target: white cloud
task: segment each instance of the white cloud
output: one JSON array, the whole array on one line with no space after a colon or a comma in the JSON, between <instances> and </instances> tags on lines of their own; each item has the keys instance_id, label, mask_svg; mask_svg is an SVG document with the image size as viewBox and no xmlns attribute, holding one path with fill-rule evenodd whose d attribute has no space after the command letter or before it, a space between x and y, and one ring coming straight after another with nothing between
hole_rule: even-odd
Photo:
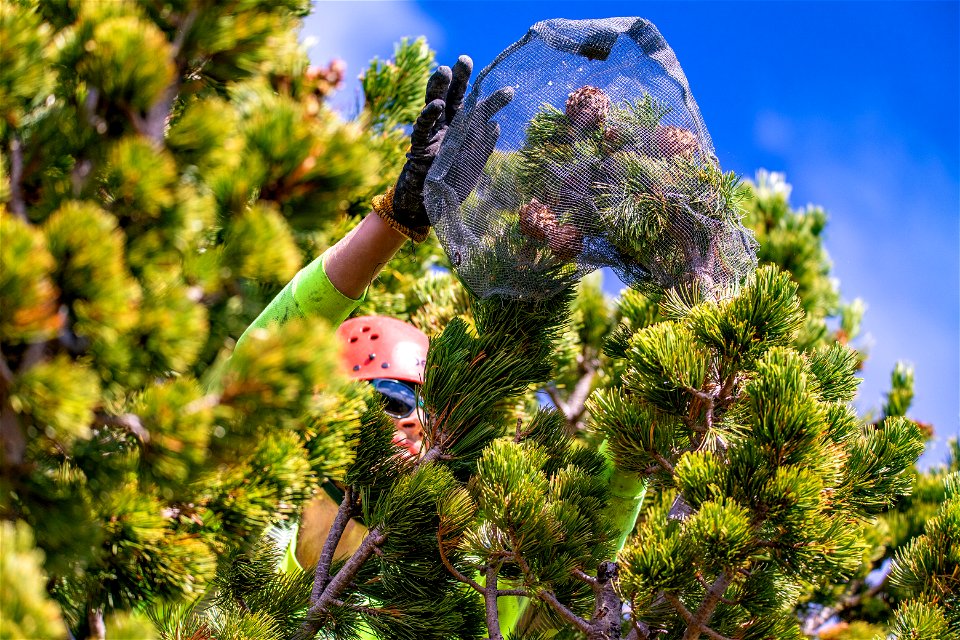
<instances>
[{"instance_id":1,"label":"white cloud","mask_svg":"<svg viewBox=\"0 0 960 640\"><path fill-rule=\"evenodd\" d=\"M355 114L359 104L359 76L367 67L372 58L386 59L392 56L394 45L404 37L412 38L425 35L433 48L441 46L444 39L443 29L428 17L415 3L404 1L367 1L315 0L313 12L304 22L301 39L309 44L309 55L313 64L324 65L336 57L343 60L348 64L344 86L332 101L332 105L348 116Z\"/></svg>"}]
</instances>

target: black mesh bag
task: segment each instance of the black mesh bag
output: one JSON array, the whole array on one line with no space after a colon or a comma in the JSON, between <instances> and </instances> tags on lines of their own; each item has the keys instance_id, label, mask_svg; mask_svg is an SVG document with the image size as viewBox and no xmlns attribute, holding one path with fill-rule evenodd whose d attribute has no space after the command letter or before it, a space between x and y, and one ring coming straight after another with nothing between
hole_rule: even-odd
<instances>
[{"instance_id":1,"label":"black mesh bag","mask_svg":"<svg viewBox=\"0 0 960 640\"><path fill-rule=\"evenodd\" d=\"M658 290L688 284L709 295L727 290L755 268L754 239L740 223L738 178L720 170L710 139L677 58L653 24L637 17L579 21L556 19L537 23L479 74L462 110L447 132L438 156L427 177L424 197L428 215L461 281L478 297L546 298L594 269L611 266L624 282L641 289Z\"/></svg>"}]
</instances>

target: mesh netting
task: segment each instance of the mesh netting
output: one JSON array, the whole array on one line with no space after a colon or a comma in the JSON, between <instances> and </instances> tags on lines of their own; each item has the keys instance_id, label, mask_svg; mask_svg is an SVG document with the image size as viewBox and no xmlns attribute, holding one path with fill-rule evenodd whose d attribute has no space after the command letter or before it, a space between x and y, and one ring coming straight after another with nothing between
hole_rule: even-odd
<instances>
[{"instance_id":1,"label":"mesh netting","mask_svg":"<svg viewBox=\"0 0 960 640\"><path fill-rule=\"evenodd\" d=\"M753 236L740 224L735 176L721 173L709 136L674 53L651 22L636 17L578 21L559 19L539 22L480 73L461 111L450 127L426 181L425 202L432 223L460 279L477 296L545 298L596 268L612 267L626 284L648 290L695 283L710 293L740 281L755 265Z\"/></svg>"}]
</instances>

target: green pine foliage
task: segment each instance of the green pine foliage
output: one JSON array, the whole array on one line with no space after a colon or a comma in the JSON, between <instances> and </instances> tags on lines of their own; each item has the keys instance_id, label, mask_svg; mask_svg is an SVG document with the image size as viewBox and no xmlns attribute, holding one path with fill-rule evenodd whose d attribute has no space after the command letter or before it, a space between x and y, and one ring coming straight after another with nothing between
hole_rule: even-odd
<instances>
[{"instance_id":1,"label":"green pine foliage","mask_svg":"<svg viewBox=\"0 0 960 640\"><path fill-rule=\"evenodd\" d=\"M891 635L895 638L948 638L960 633L960 475L955 471L944 480L945 498L936 515L927 521L923 535L913 538L895 554L890 577L891 582L907 596L894 613Z\"/></svg>"},{"instance_id":2,"label":"green pine foliage","mask_svg":"<svg viewBox=\"0 0 960 640\"><path fill-rule=\"evenodd\" d=\"M62 621L60 609L47 593L43 580L43 553L35 548L31 529L24 523L3 522L0 526L0 537L4 552L3 561L0 565L0 584L5 595L0 606L0 637L9 638L63 639L67 637L66 629Z\"/></svg>"},{"instance_id":3,"label":"green pine foliage","mask_svg":"<svg viewBox=\"0 0 960 640\"><path fill-rule=\"evenodd\" d=\"M423 395L426 441L419 461L398 455L392 425L369 388L342 380L332 328L305 321L253 333L240 348L234 340L295 272L349 230L399 171L407 143L402 129L417 116L433 55L423 40L400 42L391 61L374 61L363 75L364 104L348 122L324 105L343 67L312 68L296 37L305 2L0 2L0 396L3 637L208 639L305 638L699 637L712 632L735 638L798 638L816 612L837 617L902 637L955 633L955 482L910 470L924 437L908 415L913 371L898 367L879 417L857 415L850 406L865 354L854 349L863 305L842 303L821 243L827 215L820 209L791 210L786 183L770 173L749 184L651 142L666 113L653 99L610 106L609 133L571 139L567 114L545 110L534 122L523 154L494 154L487 168L491 183L527 187L560 175L560 191L604 175L605 158L632 177L595 193L602 210L613 189L624 190L634 224L619 225L631 250L683 223L673 201L644 187L644 176L667 176L697 220L732 221L742 208L760 243L761 270L717 299L704 295L708 283L606 297L598 276L581 280L555 257L572 246L540 246L524 277L561 292L545 301L474 299L448 268L503 275L497 252L531 245L515 201L496 204L510 228L474 265L443 255L435 239L405 250L372 287L361 310L409 319L432 337ZM326 480L344 494L339 511L366 527L365 538L345 557L327 557L308 571L277 572L283 546L275 540ZM896 557L883 589L847 607L871 571ZM680 242L668 271L710 251ZM571 167L569 159L586 147L595 162ZM557 206L557 224L568 224L576 212ZM632 141L612 130L647 132ZM720 197L700 198L704 184Z\"/></svg>"},{"instance_id":4,"label":"green pine foliage","mask_svg":"<svg viewBox=\"0 0 960 640\"><path fill-rule=\"evenodd\" d=\"M4 615L16 637L148 637L143 617L126 613L151 607L185 619L222 588L216 569L229 570L271 524L290 521L324 478L344 479L356 458L367 393L342 384L332 330L293 324L253 335L247 347L232 353L234 340L297 270L333 242L332 229L350 224L372 194L383 191L403 159L401 124L409 124L433 57L422 41L398 45L395 71L368 89L371 97L393 92L388 120L371 113L346 122L323 104L343 68L312 69L296 32L308 5L302 2L178 3L28 3L0 2L0 308L0 425L2 452L0 512L4 520L34 531L35 542L3 547L3 566L33 567L34 578L11 581L3 590L28 613ZM283 615L267 609L249 618L216 609L185 631L181 621L154 616L165 637L257 637L263 629L285 629L294 610L302 614L310 588ZM31 588L44 584L61 613L40 614ZM23 553L43 563L14 563Z\"/></svg>"},{"instance_id":5,"label":"green pine foliage","mask_svg":"<svg viewBox=\"0 0 960 640\"><path fill-rule=\"evenodd\" d=\"M617 466L653 476L655 482L676 488L680 497L671 511L650 513L634 540L623 552L621 589L637 617L666 631L695 638L706 628L729 637L801 637L792 609L804 582L825 578L841 582L857 567L864 546L863 531L871 516L910 489L907 471L921 451L923 438L914 424L893 418L881 426L852 429L843 404L853 399L856 356L841 347L809 353L798 350L794 342L804 321L795 286L786 275L767 266L735 297L723 303L702 302L683 315L637 331L629 341L628 364L614 405L608 401L592 410L596 425L607 435ZM775 607L766 585L777 584Z\"/></svg>"}]
</instances>

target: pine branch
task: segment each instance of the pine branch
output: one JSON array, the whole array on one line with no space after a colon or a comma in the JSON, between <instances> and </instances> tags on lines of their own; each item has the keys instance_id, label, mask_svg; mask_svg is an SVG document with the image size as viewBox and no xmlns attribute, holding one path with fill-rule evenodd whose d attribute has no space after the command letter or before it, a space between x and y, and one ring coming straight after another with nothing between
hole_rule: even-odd
<instances>
[{"instance_id":1,"label":"pine branch","mask_svg":"<svg viewBox=\"0 0 960 640\"><path fill-rule=\"evenodd\" d=\"M571 610L561 603L551 591L541 591L535 595L552 607L559 615L574 625L581 631L585 633L590 633L592 628L589 622L577 615Z\"/></svg>"},{"instance_id":2,"label":"pine branch","mask_svg":"<svg viewBox=\"0 0 960 640\"><path fill-rule=\"evenodd\" d=\"M316 602L320 598L330 579L329 572L335 551L354 512L354 499L352 486L348 485L345 490L343 499L339 507L337 514L322 548L321 554L317 564L314 583L311 595L311 602Z\"/></svg>"},{"instance_id":3,"label":"pine branch","mask_svg":"<svg viewBox=\"0 0 960 640\"><path fill-rule=\"evenodd\" d=\"M596 374L597 368L599 364L594 358L586 364L584 373L576 384L571 394L567 403L567 410L565 413L569 424L577 424L583 416L586 409L586 402L590 394Z\"/></svg>"},{"instance_id":4,"label":"pine branch","mask_svg":"<svg viewBox=\"0 0 960 640\"><path fill-rule=\"evenodd\" d=\"M23 167L23 159L22 144L18 136L14 134L10 142L10 198L9 207L11 212L26 222L28 219L26 213L26 206L23 195L22 189Z\"/></svg>"},{"instance_id":5,"label":"pine branch","mask_svg":"<svg viewBox=\"0 0 960 640\"><path fill-rule=\"evenodd\" d=\"M580 428L579 423L586 410L586 402L590 394L599 364L596 358L585 358L581 366L582 374L574 386L573 390L565 401L554 382L549 383L544 389L557 409L564 415L567 423L568 432L572 433Z\"/></svg>"},{"instance_id":6,"label":"pine branch","mask_svg":"<svg viewBox=\"0 0 960 640\"><path fill-rule=\"evenodd\" d=\"M674 468L672 464L664 457L658 452L654 451L650 451L649 454L660 466L663 470L671 474L675 473L674 472Z\"/></svg>"},{"instance_id":7,"label":"pine branch","mask_svg":"<svg viewBox=\"0 0 960 640\"><path fill-rule=\"evenodd\" d=\"M472 588L476 591L482 594L486 595L486 589L473 580L466 576L455 567L450 561L446 554L443 541L438 530L437 536L439 553L442 562L447 569L456 579Z\"/></svg>"},{"instance_id":8,"label":"pine branch","mask_svg":"<svg viewBox=\"0 0 960 640\"><path fill-rule=\"evenodd\" d=\"M103 134L108 130L108 126L105 120L96 113L96 107L99 101L99 91L94 87L88 87L86 96L81 107L81 110L88 125L98 133ZM76 175L80 165L78 160L78 163L71 175L75 190L77 187L77 178L81 177L80 191L85 184L90 172L82 176ZM90 163L89 159L84 161Z\"/></svg>"},{"instance_id":9,"label":"pine branch","mask_svg":"<svg viewBox=\"0 0 960 640\"><path fill-rule=\"evenodd\" d=\"M78 356L84 354L88 348L90 342L89 338L78 336L72 329L70 324L69 311L67 305L62 305L58 310L58 316L60 320L60 330L57 337L57 341L61 347L65 349L70 355Z\"/></svg>"},{"instance_id":10,"label":"pine branch","mask_svg":"<svg viewBox=\"0 0 960 640\"><path fill-rule=\"evenodd\" d=\"M597 579L591 576L583 571L579 569L574 569L572 575L576 578L590 585L596 591L599 585Z\"/></svg>"},{"instance_id":11,"label":"pine branch","mask_svg":"<svg viewBox=\"0 0 960 640\"><path fill-rule=\"evenodd\" d=\"M145 120L132 113L135 128L141 133L159 145L163 142L164 132L174 101L179 94L181 79L186 69L186 59L182 57L182 50L188 34L197 18L198 14L197 10L193 9L184 17L180 21L171 49L171 56L177 68L177 72L172 82L165 90L161 99L156 102L150 109Z\"/></svg>"},{"instance_id":12,"label":"pine branch","mask_svg":"<svg viewBox=\"0 0 960 640\"><path fill-rule=\"evenodd\" d=\"M536 593L535 595L550 606L562 617L571 623L583 632L589 634L592 629L590 623L575 613L560 602L557 598L554 593L548 590L544 590ZM525 559L518 553L514 552L513 556L524 575L529 579L533 577L531 569ZM515 533L512 530L507 532L513 546L516 547Z\"/></svg>"},{"instance_id":13,"label":"pine branch","mask_svg":"<svg viewBox=\"0 0 960 640\"><path fill-rule=\"evenodd\" d=\"M12 385L14 379L14 375L5 357L0 351L0 383L2 383L2 387L0 389L5 389Z\"/></svg>"},{"instance_id":14,"label":"pine branch","mask_svg":"<svg viewBox=\"0 0 960 640\"><path fill-rule=\"evenodd\" d=\"M358 548L326 586L320 596L315 599L311 598L311 604L305 621L293 636L294 640L311 640L320 630L324 615L343 590L351 583L361 567L369 558L377 547L385 541L386 535L382 533L380 528L371 529Z\"/></svg>"},{"instance_id":15,"label":"pine branch","mask_svg":"<svg viewBox=\"0 0 960 640\"><path fill-rule=\"evenodd\" d=\"M555 383L551 382L545 388L548 395L554 405L564 416L568 416L568 409L566 401L561 396Z\"/></svg>"},{"instance_id":16,"label":"pine branch","mask_svg":"<svg viewBox=\"0 0 960 640\"><path fill-rule=\"evenodd\" d=\"M695 577L700 584L706 589L710 589L710 585L707 580L703 578L702 574L698 571L695 575ZM721 596L719 600L721 603L733 606L738 604L738 602Z\"/></svg>"},{"instance_id":17,"label":"pine branch","mask_svg":"<svg viewBox=\"0 0 960 640\"><path fill-rule=\"evenodd\" d=\"M875 585L865 592L845 595L837 604L831 606L825 606L816 614L803 619L803 630L806 635L813 636L817 634L823 626L835 616L839 616L849 609L859 606L865 599L872 598L887 588L893 566L891 562L884 570L882 579ZM850 586L847 591L856 591L863 586L863 581L856 580Z\"/></svg>"},{"instance_id":18,"label":"pine branch","mask_svg":"<svg viewBox=\"0 0 960 640\"><path fill-rule=\"evenodd\" d=\"M14 381L14 374L5 357L0 351L0 441L2 445L4 466L18 466L22 464L26 449L26 443L25 436L15 412L9 403L8 390Z\"/></svg>"},{"instance_id":19,"label":"pine branch","mask_svg":"<svg viewBox=\"0 0 960 640\"><path fill-rule=\"evenodd\" d=\"M372 616L386 616L397 617L397 612L382 608L369 607L345 602L336 599L331 601L331 605L333 606L345 608L361 613Z\"/></svg>"},{"instance_id":20,"label":"pine branch","mask_svg":"<svg viewBox=\"0 0 960 640\"><path fill-rule=\"evenodd\" d=\"M631 630L624 640L649 640L651 636L649 626L632 617L631 618Z\"/></svg>"},{"instance_id":21,"label":"pine branch","mask_svg":"<svg viewBox=\"0 0 960 640\"><path fill-rule=\"evenodd\" d=\"M696 613L691 613L675 595L668 593L664 593L664 597L674 606L688 624L683 640L697 640L702 633L715 640L730 640L725 637L709 629L706 625L720 601L726 589L732 580L730 574L724 571L717 578L709 588Z\"/></svg>"},{"instance_id":22,"label":"pine branch","mask_svg":"<svg viewBox=\"0 0 960 640\"><path fill-rule=\"evenodd\" d=\"M26 441L23 431L14 411L10 405L4 392L3 402L0 411L0 439L2 443L4 458L4 466L11 467L17 467L23 463L26 449Z\"/></svg>"},{"instance_id":23,"label":"pine branch","mask_svg":"<svg viewBox=\"0 0 960 640\"><path fill-rule=\"evenodd\" d=\"M440 444L433 444L428 450L416 463L416 466L433 462L441 458L443 452Z\"/></svg>"},{"instance_id":24,"label":"pine branch","mask_svg":"<svg viewBox=\"0 0 960 640\"><path fill-rule=\"evenodd\" d=\"M689 625L695 624L696 619L693 613L689 611L675 595L668 593L664 593L663 596L680 614ZM713 640L733 640L733 639L722 635L703 625L698 625L696 633L698 638L701 632ZM687 633L690 633L692 626L688 628ZM684 638L688 637L685 633Z\"/></svg>"},{"instance_id":25,"label":"pine branch","mask_svg":"<svg viewBox=\"0 0 960 640\"><path fill-rule=\"evenodd\" d=\"M690 387L684 387L685 390L692 395L704 405L705 417L704 416L705 428L704 432L710 431L713 427L714 420L715 398L712 394ZM697 403L691 403L690 414L691 412L691 421L693 423L696 413L699 413L699 407Z\"/></svg>"},{"instance_id":26,"label":"pine branch","mask_svg":"<svg viewBox=\"0 0 960 640\"><path fill-rule=\"evenodd\" d=\"M488 636L489 640L503 640L503 636L500 629L499 614L497 606L498 584L497 584L500 567L500 563L488 565L486 569L486 587L484 591L484 596L486 615L486 622L488 630Z\"/></svg>"},{"instance_id":27,"label":"pine branch","mask_svg":"<svg viewBox=\"0 0 960 640\"><path fill-rule=\"evenodd\" d=\"M622 602L615 588L615 579L620 571L616 562L602 562L598 568L596 582L595 596L596 604L590 625L591 629L590 638L616 638L620 635Z\"/></svg>"}]
</instances>

